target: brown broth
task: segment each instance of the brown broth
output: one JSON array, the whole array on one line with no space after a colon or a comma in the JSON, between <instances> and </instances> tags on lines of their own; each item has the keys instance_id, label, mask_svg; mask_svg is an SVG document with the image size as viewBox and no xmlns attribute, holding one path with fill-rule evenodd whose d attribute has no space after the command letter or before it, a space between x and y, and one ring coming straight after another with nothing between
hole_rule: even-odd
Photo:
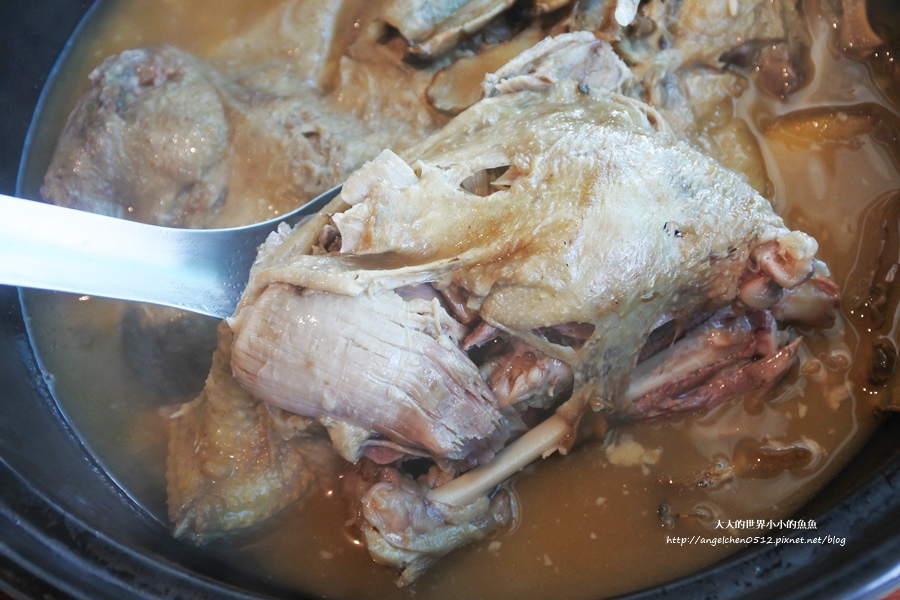
<instances>
[{"instance_id":1,"label":"brown broth","mask_svg":"<svg viewBox=\"0 0 900 600\"><path fill-rule=\"evenodd\" d=\"M897 239L898 146L891 143L897 114L890 97L875 87L872 66L830 53L827 23L814 18L816 79L785 103L748 92L739 107L759 138L775 192L774 203L790 226L808 231L820 241L820 254L845 292L845 341L811 333L798 369L765 404L749 402L720 407L699 419L619 428L607 442L632 439L648 450L660 449L658 460L635 466L615 466L602 443L592 443L531 466L511 484L522 519L514 527L444 558L411 589L396 589L391 573L375 564L345 526L346 509L334 493L320 493L260 529L205 546L197 551L218 555L239 569L259 572L311 593L344 598L597 598L643 588L693 572L741 548L741 544L680 546L667 542L668 536L779 535L793 529L717 528L718 523L738 519L782 519L798 511L866 440L874 425L874 407L890 401L890 387L872 387L867 381L871 342L881 335L897 344L893 314L880 324L858 310L864 303L855 292L872 279L887 222L892 240ZM159 398L143 386L121 357L121 302L41 292L24 293L33 340L63 411L110 474L143 507L165 524L165 434L158 407L183 399ZM127 48L166 41L204 55L279 1L221 0L121 0L104 4L68 62L46 109L29 164L27 192L35 193L54 140L90 69L107 55ZM731 457L763 442L789 443L811 439L823 449L821 459L807 467L734 479L717 487L681 489L668 481L701 472L720 457ZM664 506L674 518L674 528L665 527L659 513ZM897 243L888 241L889 261L897 262Z\"/></svg>"}]
</instances>

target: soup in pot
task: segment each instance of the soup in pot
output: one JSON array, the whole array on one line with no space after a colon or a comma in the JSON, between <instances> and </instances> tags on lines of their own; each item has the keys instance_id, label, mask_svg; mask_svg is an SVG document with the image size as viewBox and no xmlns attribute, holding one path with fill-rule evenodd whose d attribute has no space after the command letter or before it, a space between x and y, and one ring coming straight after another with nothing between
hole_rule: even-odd
<instances>
[{"instance_id":1,"label":"soup in pot","mask_svg":"<svg viewBox=\"0 0 900 600\"><path fill-rule=\"evenodd\" d=\"M377 565L360 521L359 488L400 475L435 490L518 442L504 440L483 454L443 455L416 440L400 442L379 430L354 447L332 414L292 411L238 377L250 400L218 400L212 353L237 352L212 319L99 298L31 291L23 293L32 338L61 409L111 477L144 509L205 553L308 593L331 597L606 597L646 587L692 573L751 544L785 543L778 538L829 536L798 512L862 445L894 398L897 214L897 79L892 46L871 29L859 4L807 1L796 11L789 2L641 3L575 2L498 2L478 13L471 3L339 2L143 2L101 1L61 68L38 124L24 181L49 202L183 228L229 226L275 217L366 168L386 147L420 170L441 161L422 149L482 108L533 93L539 105L573 78L571 102L609 101L645 129L724 165L746 191L767 198L786 225L816 239L821 266L803 282L826 278L840 288L840 311L813 318L837 294L825 284L807 301L772 310L789 325L771 335L793 344L791 362L765 385L673 411L684 390L647 409L594 406L581 418L577 444L529 464L489 492L492 503L503 494L506 520L474 534L469 541L403 580L408 564ZM548 76L537 58L514 74L551 88L482 92L482 81L499 72L541 42L586 32L589 64L568 57ZM501 321L476 316L464 333L500 329L465 350L489 384L498 360L519 343ZM512 440L558 414L580 387L577 368L573 382L526 410L499 409ZM179 445L177 420L204 403L227 407L187 443ZM464 182L465 193L481 197L515 189L513 166ZM592 344L597 326L543 332L570 349ZM428 299L462 323L452 306L457 283L431 286ZM199 460L183 447L228 445L230 460ZM244 484L251 499L230 513L221 486ZM326 226L308 254L341 255ZM655 326L650 338L697 325L683 315ZM259 427L274 459L255 467ZM727 378L700 382L702 393L734 384ZM345 225L337 234L345 252L352 242ZM252 316L228 325L239 337ZM740 310L754 315L752 301L737 300ZM179 464L197 469L181 480ZM248 479L222 484L234 474Z\"/></svg>"}]
</instances>

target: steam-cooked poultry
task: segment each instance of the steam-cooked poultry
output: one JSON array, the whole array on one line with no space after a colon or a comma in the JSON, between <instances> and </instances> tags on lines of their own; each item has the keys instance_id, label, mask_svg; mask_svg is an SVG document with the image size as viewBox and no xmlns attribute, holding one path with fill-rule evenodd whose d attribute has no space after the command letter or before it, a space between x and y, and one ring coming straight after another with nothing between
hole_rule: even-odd
<instances>
[{"instance_id":1,"label":"steam-cooked poultry","mask_svg":"<svg viewBox=\"0 0 900 600\"><path fill-rule=\"evenodd\" d=\"M570 446L581 427L599 418L641 418L705 409L724 400L766 390L790 367L796 342L778 328L769 310L792 297L783 293L827 272L814 257L818 244L806 234L788 230L769 204L745 180L676 138L660 115L647 105L589 84L623 68L606 45L587 34L539 43L522 73L502 73L498 81L514 81L508 94L495 82L490 95L401 157L387 150L351 176L338 200L298 231L274 233L261 252L233 324L232 369L241 385L262 400L321 422L341 455L355 463L362 456L393 464L361 499L362 526L375 558L398 568L409 582L437 557L470 538L441 534L463 507L473 507L473 518L495 527L504 518L487 517L492 489L509 475L508 468ZM502 404L462 348L471 332L481 344L497 342L489 354L556 359L565 389L536 406L554 413L503 450L499 448L523 432L530 405ZM727 308L731 311L704 322L706 330L681 340L637 381L632 375L653 330ZM482 467L433 488L394 471L404 459L425 456L451 477L477 464ZM430 536L421 523L435 525L434 536L451 541L416 551ZM527 375L535 389L546 389L545 367ZM548 76L557 63L581 79ZM684 359L683 349L691 353L689 368L670 365ZM837 296L825 294L820 302L833 309ZM445 302L421 288L429 285L451 301ZM713 346L708 356L695 347Z\"/></svg>"},{"instance_id":2,"label":"steam-cooked poultry","mask_svg":"<svg viewBox=\"0 0 900 600\"><path fill-rule=\"evenodd\" d=\"M412 100L394 97L391 102L402 107L403 116L386 128L391 112L382 110L385 121L375 124L306 85L300 74L283 75L266 90L258 89L260 76L274 77L270 71L227 73L210 62L167 45L126 51L108 59L91 74L92 85L71 115L44 181L41 194L59 204L162 225L189 227L231 226L278 216L332 186L386 145L407 145L435 127L422 100L417 107ZM365 94L366 66L347 60L340 73L371 105L385 101L376 94Z\"/></svg>"},{"instance_id":3,"label":"steam-cooked poultry","mask_svg":"<svg viewBox=\"0 0 900 600\"><path fill-rule=\"evenodd\" d=\"M384 17L396 32L364 19L360 40L388 39L378 52L391 53L394 33L407 39L406 57L435 62L422 72L368 55L358 43L336 62L327 34L309 41L309 53L291 51L307 16L331 32L341 13L339 3L292 3L260 24L256 36L229 44L210 62L166 46L132 51L102 65L66 132L44 186L45 197L61 203L182 226L226 225L295 203L338 181L384 146L392 147L351 175L340 198L300 229L274 234L262 251L241 309L222 331L212 373L201 396L174 413L170 421L169 506L176 533L199 540L255 524L302 497L321 476L354 464L346 485L371 554L412 582L440 556L511 521L513 508L500 484L526 464L621 422L700 412L737 397L765 394L794 362L798 341L787 322L828 323L839 296L809 236L788 230L759 192L768 187L762 157L745 121L733 118L733 103L754 81L765 93L784 98L804 83L806 35L793 2L581 2L565 16L566 2L533 3L538 12L565 9L544 24L498 19L513 1L433 3L392 2ZM484 48L505 59L552 31L590 29L546 39L487 76L483 100L408 152L401 149L445 121L420 103L430 69L455 82L448 51L459 43L473 73ZM146 144L146 133L168 139L190 121L203 145ZM435 84L428 95L435 106L455 113L478 94L442 104ZM431 465L425 475L413 476L408 462L423 459ZM263 208L257 199L262 172L271 186Z\"/></svg>"},{"instance_id":4,"label":"steam-cooked poultry","mask_svg":"<svg viewBox=\"0 0 900 600\"><path fill-rule=\"evenodd\" d=\"M242 36L218 49L212 57L199 57L168 44L134 49L109 57L91 72L88 87L69 117L44 178L41 196L56 204L144 222L181 227L228 227L269 219L290 210L345 179L347 175L385 147L404 148L447 120L429 107L424 92L431 76L425 71L404 68L390 51L363 52L333 60L345 51L343 31L359 16L346 14L340 1L287 2ZM216 339L213 327L198 315L156 306L130 306L125 310L124 353L137 374L152 387L175 396L198 393L202 378L188 369L198 362L207 364Z\"/></svg>"},{"instance_id":5,"label":"steam-cooked poultry","mask_svg":"<svg viewBox=\"0 0 900 600\"><path fill-rule=\"evenodd\" d=\"M167 494L172 508L171 516L176 535L183 535L201 541L210 535L245 528L277 512L306 495L322 477L327 478L338 470L337 457L314 421L259 403L235 382L230 371L231 331L224 324L219 327L220 342L203 393L193 401L181 406L173 417L168 451L179 460L170 462Z\"/></svg>"}]
</instances>

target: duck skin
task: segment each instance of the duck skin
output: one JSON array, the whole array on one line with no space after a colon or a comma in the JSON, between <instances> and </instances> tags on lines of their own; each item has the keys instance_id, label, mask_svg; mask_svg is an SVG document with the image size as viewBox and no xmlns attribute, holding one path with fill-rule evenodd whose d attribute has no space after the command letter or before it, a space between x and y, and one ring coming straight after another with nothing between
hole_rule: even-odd
<instances>
[{"instance_id":1,"label":"duck skin","mask_svg":"<svg viewBox=\"0 0 900 600\"><path fill-rule=\"evenodd\" d=\"M230 324L235 333L231 364L237 381L257 398L321 422L341 455L355 462L386 464L358 496L358 519L373 558L400 571L402 584L411 582L442 555L509 521L509 504L498 500L496 486L536 458L568 449L578 436L603 431L605 422L703 411L729 399L769 391L793 363L798 340L772 315L790 313L795 298L814 298L817 315L833 310L839 299L810 235L790 230L746 180L675 137L661 115L644 103L564 77L495 93L401 156L387 150L349 178L340 197L305 225L273 234L262 249L243 300ZM428 457L442 475L415 476L403 472L404 460Z\"/></svg>"}]
</instances>

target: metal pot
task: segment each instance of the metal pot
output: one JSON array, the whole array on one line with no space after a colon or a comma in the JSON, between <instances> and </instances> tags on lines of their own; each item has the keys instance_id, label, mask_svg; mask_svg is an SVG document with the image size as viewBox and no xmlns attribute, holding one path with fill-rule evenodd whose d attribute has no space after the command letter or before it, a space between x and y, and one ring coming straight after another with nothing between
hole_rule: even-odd
<instances>
[{"instance_id":1,"label":"metal pot","mask_svg":"<svg viewBox=\"0 0 900 600\"><path fill-rule=\"evenodd\" d=\"M50 393L27 336L18 290L0 287L0 590L16 597L115 599L138 598L297 598L297 593L225 565L172 538L164 526L144 513L105 474L67 424ZM797 544L753 547L689 577L628 596L632 598L878 598L900 583L900 418L886 420L865 448L803 512L802 518L815 519L820 532L847 538L844 545ZM13 195L26 133L54 63L92 3L57 0L0 3L0 192ZM881 10L900 12L882 2Z\"/></svg>"}]
</instances>

